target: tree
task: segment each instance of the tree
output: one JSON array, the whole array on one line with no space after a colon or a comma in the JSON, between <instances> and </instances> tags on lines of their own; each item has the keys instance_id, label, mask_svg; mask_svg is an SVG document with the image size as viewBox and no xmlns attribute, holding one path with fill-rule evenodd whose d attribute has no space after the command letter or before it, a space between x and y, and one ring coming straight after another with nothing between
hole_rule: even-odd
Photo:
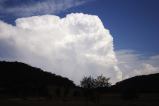
<instances>
[{"instance_id":1,"label":"tree","mask_svg":"<svg viewBox=\"0 0 159 106\"><path fill-rule=\"evenodd\" d=\"M95 79L93 77L89 76L90 77L84 77L80 83L81 83L81 87L86 88L94 88L95 81L94 83Z\"/></svg>"},{"instance_id":2,"label":"tree","mask_svg":"<svg viewBox=\"0 0 159 106\"><path fill-rule=\"evenodd\" d=\"M96 77L94 84L95 82L94 86L95 84L95 88L104 87L110 87L111 85L110 81L109 83L110 78L107 78L102 75L98 76L97 75L97 79Z\"/></svg>"},{"instance_id":3,"label":"tree","mask_svg":"<svg viewBox=\"0 0 159 106\"><path fill-rule=\"evenodd\" d=\"M107 78L102 75L99 76L98 75L96 79L90 76L88 77L84 77L81 82L81 87L86 88L95 88L106 87L110 87L111 85L110 81L109 83L110 78Z\"/></svg>"}]
</instances>

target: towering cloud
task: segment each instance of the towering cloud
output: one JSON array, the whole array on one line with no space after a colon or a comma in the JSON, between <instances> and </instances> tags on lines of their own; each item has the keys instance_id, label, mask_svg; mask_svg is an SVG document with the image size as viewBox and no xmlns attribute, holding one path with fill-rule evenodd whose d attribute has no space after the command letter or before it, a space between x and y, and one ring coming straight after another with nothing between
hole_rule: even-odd
<instances>
[{"instance_id":1,"label":"towering cloud","mask_svg":"<svg viewBox=\"0 0 159 106\"><path fill-rule=\"evenodd\" d=\"M90 75L95 76L102 74L106 76L111 77L111 81L114 82L122 79L122 74L119 69L117 65L117 60L113 48L113 39L108 30L104 28L104 27L101 21L98 17L94 15L90 15L79 13L72 14L68 14L65 18L61 18L57 16L52 15L36 16L25 18L21 18L16 20L16 25L14 26L1 21L0 22L0 41L2 44L0 47L1 56L1 60L16 60L20 61L25 62L51 72L65 76L73 80L77 85L82 78L82 77ZM3 52L5 50L7 54Z\"/></svg>"},{"instance_id":2,"label":"towering cloud","mask_svg":"<svg viewBox=\"0 0 159 106\"><path fill-rule=\"evenodd\" d=\"M151 56L146 58L132 51L128 50L120 50L115 52L113 46L113 39L109 32L103 25L101 21L98 16L85 14L81 13L72 13L63 18L54 15L50 15L36 16L25 18L20 18L16 20L16 26L0 21L0 60L21 61L43 69L47 71L61 75L69 78L73 80L77 85L84 76L95 76L103 74L104 76L112 78L111 79L112 84L117 81L137 75L147 74L159 72L159 56Z\"/></svg>"}]
</instances>

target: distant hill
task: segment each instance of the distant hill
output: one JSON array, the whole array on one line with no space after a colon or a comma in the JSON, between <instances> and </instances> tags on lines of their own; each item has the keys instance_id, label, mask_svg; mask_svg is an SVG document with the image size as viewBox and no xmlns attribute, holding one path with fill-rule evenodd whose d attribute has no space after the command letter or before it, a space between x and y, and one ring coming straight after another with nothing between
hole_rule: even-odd
<instances>
[{"instance_id":1,"label":"distant hill","mask_svg":"<svg viewBox=\"0 0 159 106\"><path fill-rule=\"evenodd\" d=\"M145 75L140 76L136 76L122 81L117 83L117 84L112 87L113 88L114 88L119 91L129 90L129 91L144 92L159 92L159 73L155 74Z\"/></svg>"},{"instance_id":2,"label":"distant hill","mask_svg":"<svg viewBox=\"0 0 159 106\"><path fill-rule=\"evenodd\" d=\"M70 80L66 78L47 72L44 71L38 68L33 67L23 63L17 62L9 62L1 61L0 64L0 95L4 94L5 95L20 95L24 96L25 95L44 96L48 94L47 89L49 86L62 87L73 87L75 86L73 82L73 81Z\"/></svg>"}]
</instances>

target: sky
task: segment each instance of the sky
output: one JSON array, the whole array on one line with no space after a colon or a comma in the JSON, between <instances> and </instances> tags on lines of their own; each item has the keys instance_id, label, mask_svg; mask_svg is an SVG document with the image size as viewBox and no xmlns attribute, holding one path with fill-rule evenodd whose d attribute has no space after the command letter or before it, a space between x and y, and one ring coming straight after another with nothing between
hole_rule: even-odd
<instances>
[{"instance_id":1,"label":"sky","mask_svg":"<svg viewBox=\"0 0 159 106\"><path fill-rule=\"evenodd\" d=\"M0 60L20 61L39 67L45 70L65 76L73 80L77 84L79 84L79 80L84 76L90 75L95 76L102 74L111 78L112 83L134 76L159 72L159 50L158 45L159 35L159 1L157 0L11 0L0 0ZM79 72L79 76L75 74Z\"/></svg>"}]
</instances>

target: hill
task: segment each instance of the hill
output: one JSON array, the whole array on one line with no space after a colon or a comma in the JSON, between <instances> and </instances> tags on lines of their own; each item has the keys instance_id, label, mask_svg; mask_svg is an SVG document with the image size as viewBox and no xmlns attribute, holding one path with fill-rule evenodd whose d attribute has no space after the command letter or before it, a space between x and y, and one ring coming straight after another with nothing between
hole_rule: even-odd
<instances>
[{"instance_id":1,"label":"hill","mask_svg":"<svg viewBox=\"0 0 159 106\"><path fill-rule=\"evenodd\" d=\"M22 96L44 96L48 95L48 89L50 86L53 87L60 87L58 88L65 87L73 87L75 86L73 82L70 80L66 78L50 73L42 70L38 68L33 67L23 63L17 62L7 62L1 61L0 64L0 94L3 95Z\"/></svg>"},{"instance_id":2,"label":"hill","mask_svg":"<svg viewBox=\"0 0 159 106\"><path fill-rule=\"evenodd\" d=\"M159 92L159 83L158 85L159 79L159 73L155 74L145 75L140 76L136 76L122 81L117 83L117 84L112 87L115 88L117 90L122 91L127 90L131 90L139 92Z\"/></svg>"},{"instance_id":3,"label":"hill","mask_svg":"<svg viewBox=\"0 0 159 106\"><path fill-rule=\"evenodd\" d=\"M0 64L0 105L5 106L13 105L20 106L49 106L56 105L61 106L65 105L72 106L77 105L81 106L85 105L90 106L100 106L98 105L119 106L121 105L126 106L158 106L159 102L159 84L158 86L159 78L159 74L154 74L148 75L138 76L118 82L117 84L109 87L95 88L83 88L75 86L73 82L68 79L42 70L38 68L33 67L23 63L17 62L7 62L1 61Z\"/></svg>"}]
</instances>

